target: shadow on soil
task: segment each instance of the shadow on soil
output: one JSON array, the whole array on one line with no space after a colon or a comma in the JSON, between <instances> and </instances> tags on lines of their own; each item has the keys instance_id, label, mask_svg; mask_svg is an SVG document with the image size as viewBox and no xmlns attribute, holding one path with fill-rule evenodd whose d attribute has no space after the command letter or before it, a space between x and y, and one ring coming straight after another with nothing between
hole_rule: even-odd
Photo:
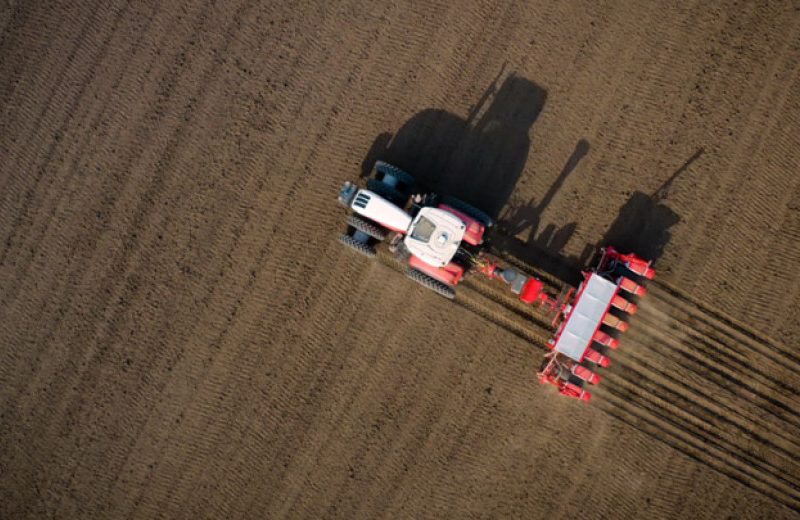
<instances>
[{"instance_id":1,"label":"shadow on soil","mask_svg":"<svg viewBox=\"0 0 800 520\"><path fill-rule=\"evenodd\" d=\"M645 258L655 261L662 256L665 247L671 238L670 229L681 220L673 210L661 203L668 197L673 182L694 162L703 155L704 149L700 148L688 159L653 193L649 195L641 192L635 192L621 208L617 217L601 240L600 245L612 245L625 252L632 251Z\"/></svg>"},{"instance_id":2,"label":"shadow on soil","mask_svg":"<svg viewBox=\"0 0 800 520\"><path fill-rule=\"evenodd\" d=\"M440 109L426 109L414 115L395 134L383 133L376 138L362 164L362 177L368 177L376 160L383 160L400 167L415 176L422 190L452 195L484 210L498 222L490 240L494 248L545 271L573 286L581 281L580 270L585 267L599 246L613 245L623 252L633 252L654 261L660 257L670 237L670 228L681 219L662 203L673 181L704 152L701 148L688 160L652 195L636 191L620 209L618 215L599 243L587 244L579 257L565 255L563 251L576 229L575 221L559 228L552 224L542 225L541 216L570 175L590 151L590 144L584 139L579 140L554 183L540 199L506 208L524 168L531 146L530 132L545 104L547 92L535 83L513 74L505 78L499 87L502 71L464 118Z\"/></svg>"},{"instance_id":3,"label":"shadow on soil","mask_svg":"<svg viewBox=\"0 0 800 520\"><path fill-rule=\"evenodd\" d=\"M596 263L600 247L611 246L624 253L634 253L657 264L671 238L671 228L681 221L679 215L663 203L674 181L695 161L705 152L701 147L653 193L649 194L640 191L634 192L619 210L617 216L598 243L587 243L578 257L565 255L562 251L575 229L575 224L569 224L558 230L551 224L537 235L538 219L542 211L576 163L580 158L580 141L567 166L539 205L530 204L520 209L511 209L512 221L521 223L522 227L510 228L507 233L501 233L499 246L509 254L538 267L569 284L575 286L582 280L581 270ZM526 236L519 238L519 232L524 231L529 224L530 230ZM517 218L522 213L529 212L530 218Z\"/></svg>"},{"instance_id":4,"label":"shadow on soil","mask_svg":"<svg viewBox=\"0 0 800 520\"><path fill-rule=\"evenodd\" d=\"M480 208L495 218L508 200L524 168L531 144L529 134L544 105L547 95L545 90L528 80L512 74L497 88L498 77L471 110L466 119L440 109L424 109L406 122L395 135L382 134L375 141L362 165L362 176L368 176L376 159L380 159L396 165L413 174L420 185L428 190L452 195Z\"/></svg>"}]
</instances>

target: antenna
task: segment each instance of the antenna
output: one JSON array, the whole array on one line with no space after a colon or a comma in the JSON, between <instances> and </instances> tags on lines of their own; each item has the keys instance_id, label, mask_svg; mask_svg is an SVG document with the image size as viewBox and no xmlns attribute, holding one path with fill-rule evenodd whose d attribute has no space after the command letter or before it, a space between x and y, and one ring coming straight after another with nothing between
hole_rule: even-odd
<instances>
[{"instance_id":1,"label":"antenna","mask_svg":"<svg viewBox=\"0 0 800 520\"><path fill-rule=\"evenodd\" d=\"M678 168L650 197L655 203L659 203L667 197L672 184L684 171L686 171L691 164L704 154L704 147L700 147L690 158L685 161L683 165Z\"/></svg>"},{"instance_id":2,"label":"antenna","mask_svg":"<svg viewBox=\"0 0 800 520\"><path fill-rule=\"evenodd\" d=\"M467 116L467 124L468 127L481 110L483 106L490 97L497 92L497 85L504 72L508 62L506 60L503 64L499 72L492 82L478 101L470 110Z\"/></svg>"}]
</instances>

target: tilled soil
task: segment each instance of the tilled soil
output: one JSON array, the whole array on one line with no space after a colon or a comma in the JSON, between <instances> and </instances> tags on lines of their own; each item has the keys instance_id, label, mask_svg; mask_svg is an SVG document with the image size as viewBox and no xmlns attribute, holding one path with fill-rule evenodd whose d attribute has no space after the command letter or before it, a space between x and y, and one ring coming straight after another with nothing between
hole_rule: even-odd
<instances>
[{"instance_id":1,"label":"tilled soil","mask_svg":"<svg viewBox=\"0 0 800 520\"><path fill-rule=\"evenodd\" d=\"M167 518L588 517L791 518L800 511L800 327L796 318L800 290L800 13L792 2L720 2L668 6L662 3L333 2L10 2L0 9L0 517ZM498 217L491 243L502 259L537 273L553 291L576 280L598 245L613 244L654 259L658 274L588 406L560 397L535 379L551 329L548 319L491 281L468 278L451 303L407 280L384 250L374 262L357 256L336 242L345 220L334 199L341 182L366 176L376 158L392 161L432 188L457 195Z\"/></svg>"}]
</instances>

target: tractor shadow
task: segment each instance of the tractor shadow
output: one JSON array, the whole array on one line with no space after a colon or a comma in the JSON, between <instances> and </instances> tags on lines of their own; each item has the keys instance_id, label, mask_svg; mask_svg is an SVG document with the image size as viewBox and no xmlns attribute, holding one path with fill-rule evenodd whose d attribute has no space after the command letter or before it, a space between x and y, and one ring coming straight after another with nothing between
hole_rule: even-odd
<instances>
[{"instance_id":1,"label":"tractor shadow","mask_svg":"<svg viewBox=\"0 0 800 520\"><path fill-rule=\"evenodd\" d=\"M532 144L531 131L547 100L547 91L530 80L511 74L501 81L503 69L464 118L440 109L426 109L414 115L395 134L383 133L376 138L362 164L362 177L369 177L376 160L384 160L409 172L417 179L419 191L429 191L451 195L482 209L498 223L489 240L494 247L529 264L567 275L557 258L576 228L575 222L558 229L551 224L540 230L541 215L556 195L566 179L589 152L590 146L586 140L580 140L554 183L542 198L508 210L506 206L524 170ZM522 241L513 237L521 234L528 238ZM525 247L528 242L535 243L538 248ZM539 247L548 253L544 257L538 252Z\"/></svg>"},{"instance_id":2,"label":"tractor shadow","mask_svg":"<svg viewBox=\"0 0 800 520\"><path fill-rule=\"evenodd\" d=\"M562 252L574 233L577 225L574 221L558 228L555 224L548 224L541 228L541 216L557 194L570 174L575 170L583 158L589 153L590 145L584 138L577 142L573 151L555 181L539 201L533 199L527 202L509 206L499 220L492 242L496 248L526 263L533 265L566 282L573 285L580 282L580 270L574 267L574 262L565 261L565 256Z\"/></svg>"},{"instance_id":3,"label":"tractor shadow","mask_svg":"<svg viewBox=\"0 0 800 520\"><path fill-rule=\"evenodd\" d=\"M560 227L540 222L542 215L569 177L591 150L588 140L580 139L554 182L540 199L506 207L523 172L532 144L531 131L547 100L547 91L530 80L511 74L501 81L502 70L465 117L439 109L422 110L409 119L396 133L383 133L376 138L362 163L362 178L370 176L375 160L384 160L409 172L417 179L420 191L430 191L452 195L485 211L498 223L489 240L494 249L544 271L574 287L582 280L581 271L587 267L600 246L612 245L622 252L633 252L649 260L657 261L670 239L670 229L681 220L679 216L663 203L673 181L704 153L701 148L691 157L654 193L634 192L623 205L606 233L598 242L585 245L580 256L566 255L563 251L578 225L574 222Z\"/></svg>"},{"instance_id":4,"label":"tractor shadow","mask_svg":"<svg viewBox=\"0 0 800 520\"><path fill-rule=\"evenodd\" d=\"M495 219L509 199L525 166L531 145L530 131L542 110L547 97L546 91L531 81L511 74L497 87L502 71L464 118L440 109L426 109L414 115L394 134L382 134L375 140L362 165L362 177L368 176L376 160L384 160L411 173L417 180L421 190L449 194L480 208Z\"/></svg>"}]
</instances>

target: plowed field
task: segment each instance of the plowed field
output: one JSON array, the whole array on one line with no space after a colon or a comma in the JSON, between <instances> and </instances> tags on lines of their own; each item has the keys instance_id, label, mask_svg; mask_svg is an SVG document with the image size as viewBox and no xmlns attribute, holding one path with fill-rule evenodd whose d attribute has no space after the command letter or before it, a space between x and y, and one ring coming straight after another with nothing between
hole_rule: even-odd
<instances>
[{"instance_id":1,"label":"plowed field","mask_svg":"<svg viewBox=\"0 0 800 520\"><path fill-rule=\"evenodd\" d=\"M143 1L33 2L6 0L0 13L0 518L490 518L793 518L800 510L800 79L800 15L795 2L471 2ZM342 182L366 176L377 158L411 171L425 186L464 198L498 218L492 245L504 260L537 273L553 289L575 282L599 244L613 244L655 260L658 273L588 405L560 397L535 380L551 324L496 283L468 278L452 303L407 280L385 250L372 262L338 244L345 216L334 200Z\"/></svg>"}]
</instances>

